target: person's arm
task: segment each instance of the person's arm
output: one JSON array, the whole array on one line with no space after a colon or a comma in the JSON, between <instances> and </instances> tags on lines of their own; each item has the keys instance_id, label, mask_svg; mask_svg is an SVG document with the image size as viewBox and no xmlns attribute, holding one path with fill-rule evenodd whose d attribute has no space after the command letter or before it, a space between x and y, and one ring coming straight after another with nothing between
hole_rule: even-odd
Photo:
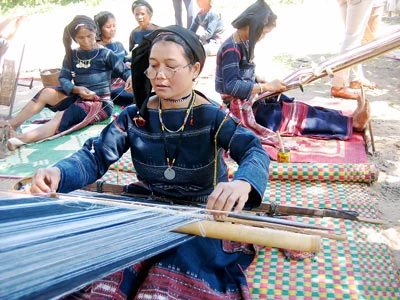
<instances>
[{"instance_id":1,"label":"person's arm","mask_svg":"<svg viewBox=\"0 0 400 300\"><path fill-rule=\"evenodd\" d=\"M59 81L62 88L64 92L68 95L75 94L79 95L82 99L90 100L94 100L96 99L96 95L95 93L84 86L79 86L74 84L72 80L72 71L74 71L70 69L70 65L72 65L72 61L70 64L68 57L66 55L64 58L63 65L60 72L59 77Z\"/></svg>"},{"instance_id":2,"label":"person's arm","mask_svg":"<svg viewBox=\"0 0 400 300\"><path fill-rule=\"evenodd\" d=\"M106 58L106 63L108 66L112 71L112 73L123 79L127 82L131 83L131 69L127 67L127 65L120 59L118 57L113 51L109 50L107 55Z\"/></svg>"},{"instance_id":3,"label":"person's arm","mask_svg":"<svg viewBox=\"0 0 400 300\"><path fill-rule=\"evenodd\" d=\"M132 121L128 109L124 109L113 122L105 127L97 138L92 138L86 141L82 148L69 157L58 162L53 166L60 169L60 180L57 192L69 192L83 187L94 182L106 173L110 165L116 161L128 150L130 146L127 133L128 125ZM129 109L136 109L133 106Z\"/></svg>"},{"instance_id":4,"label":"person's arm","mask_svg":"<svg viewBox=\"0 0 400 300\"><path fill-rule=\"evenodd\" d=\"M221 72L222 76L217 80L222 80L223 84L223 93L239 99L247 99L251 96L253 88L254 82L250 80L246 80L240 77L240 67L241 55L239 51L236 47L232 47L225 50L221 55L219 65L220 63Z\"/></svg>"},{"instance_id":5,"label":"person's arm","mask_svg":"<svg viewBox=\"0 0 400 300\"><path fill-rule=\"evenodd\" d=\"M196 33L199 27L199 14L197 14L192 24L190 25L189 30L195 33Z\"/></svg>"},{"instance_id":6,"label":"person's arm","mask_svg":"<svg viewBox=\"0 0 400 300\"><path fill-rule=\"evenodd\" d=\"M13 16L15 17L10 17L0 23L0 37L6 38L8 40L12 40L16 34L18 30L21 23L25 17L26 16ZM8 29L8 27L14 22L12 30ZM2 33L6 30L7 34Z\"/></svg>"},{"instance_id":7,"label":"person's arm","mask_svg":"<svg viewBox=\"0 0 400 300\"><path fill-rule=\"evenodd\" d=\"M268 91L271 92L275 91L278 92L284 90L284 89L286 86L286 84L282 81L278 79L275 79L269 82L265 81L266 80L262 81L256 80L256 82L253 87L252 94L261 94Z\"/></svg>"},{"instance_id":8,"label":"person's arm","mask_svg":"<svg viewBox=\"0 0 400 300\"><path fill-rule=\"evenodd\" d=\"M220 16L218 13L210 11L207 15L206 17L207 19L207 27L204 32L200 37L200 39L203 43L214 37L216 30L220 21Z\"/></svg>"},{"instance_id":9,"label":"person's arm","mask_svg":"<svg viewBox=\"0 0 400 300\"><path fill-rule=\"evenodd\" d=\"M2 31L6 29L4 28L8 28L7 27L13 20L13 18L8 18L4 20L0 23L0 35Z\"/></svg>"},{"instance_id":10,"label":"person's arm","mask_svg":"<svg viewBox=\"0 0 400 300\"><path fill-rule=\"evenodd\" d=\"M214 210L220 210L240 212L244 206L251 207L257 206L261 203L267 184L269 176L269 165L270 161L258 138L251 131L240 126L233 119L229 118L222 125L217 136L217 144L225 149L230 151L230 156L237 162L239 166L232 181L218 183L208 200L207 205L207 209ZM220 213L216 216L223 216Z\"/></svg>"},{"instance_id":11,"label":"person's arm","mask_svg":"<svg viewBox=\"0 0 400 300\"><path fill-rule=\"evenodd\" d=\"M134 34L136 30L137 29L135 29L131 31L129 38L129 51L131 52L137 43L134 38Z\"/></svg>"},{"instance_id":12,"label":"person's arm","mask_svg":"<svg viewBox=\"0 0 400 300\"><path fill-rule=\"evenodd\" d=\"M72 65L72 62L69 62L69 58L65 55L62 66L59 76L59 81L62 88L67 95L71 95L72 91L75 86L75 85L72 81L72 70L70 69L70 65Z\"/></svg>"}]
</instances>

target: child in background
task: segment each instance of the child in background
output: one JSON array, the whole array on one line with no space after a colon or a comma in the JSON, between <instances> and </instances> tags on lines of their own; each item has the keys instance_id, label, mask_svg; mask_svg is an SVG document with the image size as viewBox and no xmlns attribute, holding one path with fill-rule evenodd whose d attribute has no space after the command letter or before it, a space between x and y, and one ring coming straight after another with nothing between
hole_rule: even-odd
<instances>
[{"instance_id":1,"label":"child in background","mask_svg":"<svg viewBox=\"0 0 400 300\"><path fill-rule=\"evenodd\" d=\"M200 26L203 30L202 33L198 35L203 45L208 56L212 56L216 55L219 48L224 39L223 35L225 30L221 16L221 14L215 11L212 6L213 2L212 0L197 0L197 5L199 6L200 10L195 17L194 21L190 27L190 30L196 33Z\"/></svg>"}]
</instances>

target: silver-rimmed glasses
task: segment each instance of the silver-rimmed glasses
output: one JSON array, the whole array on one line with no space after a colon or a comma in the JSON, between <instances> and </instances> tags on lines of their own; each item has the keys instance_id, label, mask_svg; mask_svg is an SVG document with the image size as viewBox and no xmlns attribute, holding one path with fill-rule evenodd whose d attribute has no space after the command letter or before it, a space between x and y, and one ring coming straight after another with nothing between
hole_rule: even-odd
<instances>
[{"instance_id":1,"label":"silver-rimmed glasses","mask_svg":"<svg viewBox=\"0 0 400 300\"><path fill-rule=\"evenodd\" d=\"M173 77L175 74L177 72L181 70L182 70L192 64L190 63L186 65L185 66L173 68L169 67L166 66L157 70L154 68L150 66L145 70L144 74L150 79L154 79L157 77L158 73L162 72L164 74L165 78L169 79Z\"/></svg>"}]
</instances>

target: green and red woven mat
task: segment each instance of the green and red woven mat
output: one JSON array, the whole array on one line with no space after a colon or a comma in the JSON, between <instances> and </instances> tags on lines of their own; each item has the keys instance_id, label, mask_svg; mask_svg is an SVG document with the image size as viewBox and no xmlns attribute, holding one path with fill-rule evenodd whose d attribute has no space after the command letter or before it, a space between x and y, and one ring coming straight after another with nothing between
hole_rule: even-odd
<instances>
[{"instance_id":1,"label":"green and red woven mat","mask_svg":"<svg viewBox=\"0 0 400 300\"><path fill-rule=\"evenodd\" d=\"M378 174L377 170L373 165L365 164L343 164L311 163L281 163L271 162L269 171L271 180L309 180L332 181L365 182L372 182L377 180ZM110 170L117 170L125 172L135 172L131 157L130 150L123 155L119 161L110 166ZM225 160L229 168L229 175L232 179L234 173L237 169L238 165L230 158L226 156Z\"/></svg>"},{"instance_id":2,"label":"green and red woven mat","mask_svg":"<svg viewBox=\"0 0 400 300\"><path fill-rule=\"evenodd\" d=\"M254 299L400 299L400 279L396 271L394 261L389 248L384 244L381 225L372 224L348 220L328 218L291 217L291 219L330 228L334 234L347 235L347 241L339 241L323 238L321 250L315 256L301 260L295 260L288 258L283 249L269 248L261 248L253 262L246 271L248 282ZM377 212L369 196L367 188L368 180L376 177L373 168L365 167L365 177L361 172L360 165L350 168L350 165L340 166L333 165L319 166L320 170L307 174L307 167L300 165L278 165L271 168L281 175L269 181L264 197L264 201L272 201L293 206L327 208L359 211L361 217L370 218L379 218ZM109 170L102 179L114 183L127 184L136 180L135 173L118 170ZM296 173L301 170L301 177ZM351 182L352 178L359 182ZM314 166L308 166L313 170Z\"/></svg>"},{"instance_id":3,"label":"green and red woven mat","mask_svg":"<svg viewBox=\"0 0 400 300\"><path fill-rule=\"evenodd\" d=\"M396 271L393 258L388 248L383 242L382 227L379 225L340 219L297 217L297 220L330 228L336 234L347 235L347 241L338 241L322 238L323 245L319 253L314 257L298 261L287 258L281 249L264 248L259 251L257 256L246 272L247 278L253 294L253 299L400 299L400 279ZM307 207L319 207L350 210L358 211L363 217L378 218L377 213L367 191L366 183L303 181L285 181L273 180L269 182L265 196L265 201L273 200L283 204Z\"/></svg>"}]
</instances>

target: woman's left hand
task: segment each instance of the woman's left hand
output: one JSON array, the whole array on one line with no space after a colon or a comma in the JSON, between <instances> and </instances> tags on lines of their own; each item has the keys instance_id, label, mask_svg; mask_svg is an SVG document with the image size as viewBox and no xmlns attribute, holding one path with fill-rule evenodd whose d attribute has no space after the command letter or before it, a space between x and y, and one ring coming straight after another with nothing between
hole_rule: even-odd
<instances>
[{"instance_id":1,"label":"woman's left hand","mask_svg":"<svg viewBox=\"0 0 400 300\"><path fill-rule=\"evenodd\" d=\"M133 91L132 84L132 80L131 76L126 80L125 85L125 90L128 92L132 93Z\"/></svg>"},{"instance_id":2,"label":"woman's left hand","mask_svg":"<svg viewBox=\"0 0 400 300\"><path fill-rule=\"evenodd\" d=\"M213 192L209 196L207 204L206 209L211 210L231 212L233 208L235 213L241 212L247 200L252 187L248 182L241 180L235 180L228 182L222 182L218 183ZM214 212L214 216L217 218L223 218L227 216L227 214Z\"/></svg>"}]
</instances>

